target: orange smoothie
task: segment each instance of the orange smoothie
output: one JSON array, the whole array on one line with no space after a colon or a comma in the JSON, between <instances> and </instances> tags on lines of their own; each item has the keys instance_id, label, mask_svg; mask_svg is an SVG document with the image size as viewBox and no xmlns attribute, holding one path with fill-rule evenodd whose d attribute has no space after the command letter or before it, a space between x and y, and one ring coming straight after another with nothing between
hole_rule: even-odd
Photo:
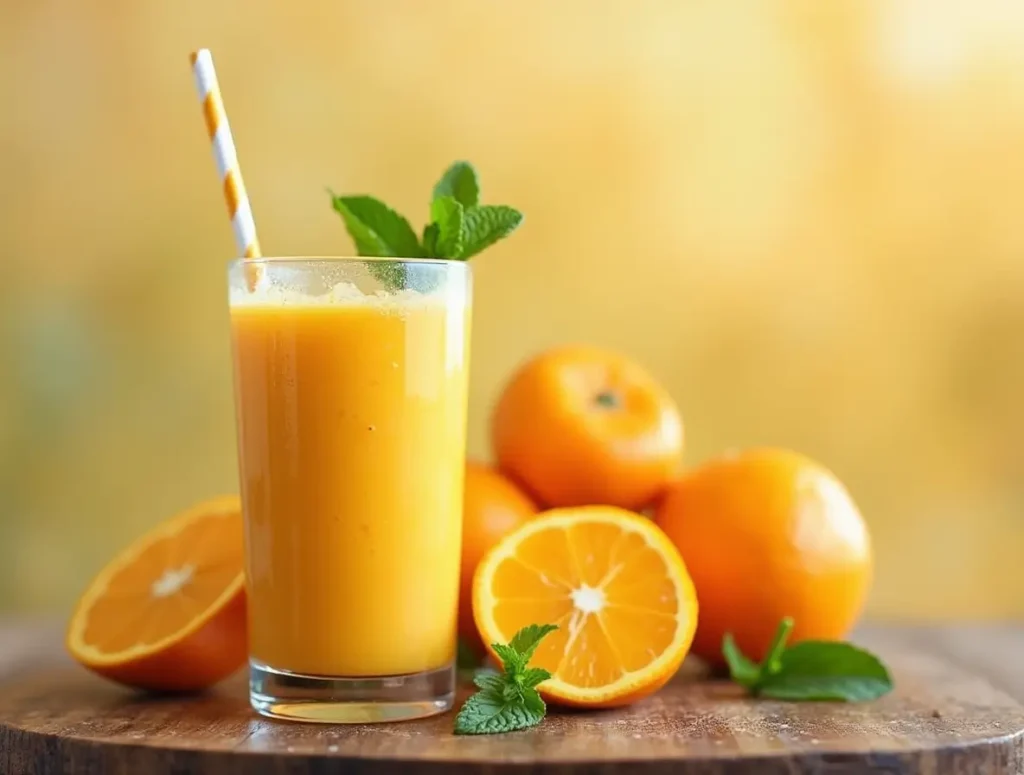
<instances>
[{"instance_id":1,"label":"orange smoothie","mask_svg":"<svg viewBox=\"0 0 1024 775\"><path fill-rule=\"evenodd\" d=\"M365 296L352 286L339 286L317 297L285 291L232 295L231 313L241 484L246 523L251 658L275 669L313 675L357 677L409 674L445 667L454 659L459 576L468 368L469 305L464 295L405 291Z\"/></svg>"}]
</instances>

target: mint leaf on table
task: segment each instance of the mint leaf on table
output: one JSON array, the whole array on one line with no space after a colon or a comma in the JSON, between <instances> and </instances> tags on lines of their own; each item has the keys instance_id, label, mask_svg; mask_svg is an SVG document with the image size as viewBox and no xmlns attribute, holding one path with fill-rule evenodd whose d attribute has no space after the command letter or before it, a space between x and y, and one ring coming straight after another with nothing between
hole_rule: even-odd
<instances>
[{"instance_id":1,"label":"mint leaf on table","mask_svg":"<svg viewBox=\"0 0 1024 775\"><path fill-rule=\"evenodd\" d=\"M892 690L893 682L888 670L878 657L865 650L848 643L836 641L805 641L788 648L785 644L793 627L793 620L787 617L780 624L765 660L760 665L751 660L740 651L730 633L723 638L723 652L733 680L746 688L755 696L798 701L867 701L879 698Z\"/></svg>"},{"instance_id":2,"label":"mint leaf on table","mask_svg":"<svg viewBox=\"0 0 1024 775\"><path fill-rule=\"evenodd\" d=\"M495 672L481 672L473 677L473 682L479 689L491 692L497 694L502 694L506 684L506 679L501 673Z\"/></svg>"},{"instance_id":3,"label":"mint leaf on table","mask_svg":"<svg viewBox=\"0 0 1024 775\"><path fill-rule=\"evenodd\" d=\"M508 672L513 672L518 669L519 653L510 645L496 644L491 645L497 655L503 661L503 669Z\"/></svg>"},{"instance_id":4,"label":"mint leaf on table","mask_svg":"<svg viewBox=\"0 0 1024 775\"><path fill-rule=\"evenodd\" d=\"M452 164L445 172L433 189L433 200L449 195L466 208L474 207L479 204L480 188L477 174L475 169L469 162L459 161Z\"/></svg>"},{"instance_id":5,"label":"mint leaf on table","mask_svg":"<svg viewBox=\"0 0 1024 775\"><path fill-rule=\"evenodd\" d=\"M536 697L540 704L523 700L516 702L509 702L504 697L487 692L481 691L469 698L463 706L456 720L455 734L491 734L515 731L536 725L543 719L545 711L543 701Z\"/></svg>"},{"instance_id":6,"label":"mint leaf on table","mask_svg":"<svg viewBox=\"0 0 1024 775\"><path fill-rule=\"evenodd\" d=\"M527 664L533 656L542 639L559 628L555 625L549 624L539 625L533 624L522 628L509 643L509 647L518 654L521 661L519 667L524 670Z\"/></svg>"},{"instance_id":7,"label":"mint leaf on table","mask_svg":"<svg viewBox=\"0 0 1024 775\"><path fill-rule=\"evenodd\" d=\"M450 259L459 257L463 249L463 235L464 209L462 204L453 197L445 195L434 199L431 205L432 226L436 226L436 237L432 240L431 253L434 257Z\"/></svg>"},{"instance_id":8,"label":"mint leaf on table","mask_svg":"<svg viewBox=\"0 0 1024 775\"><path fill-rule=\"evenodd\" d=\"M731 674L732 680L748 689L755 687L760 679L761 669L759 665L744 655L737 645L731 633L726 633L723 639L722 650Z\"/></svg>"},{"instance_id":9,"label":"mint leaf on table","mask_svg":"<svg viewBox=\"0 0 1024 775\"><path fill-rule=\"evenodd\" d=\"M469 209L465 214L464 225L465 232L462 253L459 258L468 259L512 233L522 222L524 216L513 208L502 205L486 205Z\"/></svg>"},{"instance_id":10,"label":"mint leaf on table","mask_svg":"<svg viewBox=\"0 0 1024 775\"><path fill-rule=\"evenodd\" d=\"M526 668L521 675L521 683L524 688L533 688L552 677L550 672L542 668Z\"/></svg>"},{"instance_id":11,"label":"mint leaf on table","mask_svg":"<svg viewBox=\"0 0 1024 775\"><path fill-rule=\"evenodd\" d=\"M822 641L804 641L784 650L780 658L778 671L766 677L759 686L760 696L784 699L841 701L866 701L882 696L890 691L893 685L888 670L876 656L849 643Z\"/></svg>"},{"instance_id":12,"label":"mint leaf on table","mask_svg":"<svg viewBox=\"0 0 1024 775\"><path fill-rule=\"evenodd\" d=\"M503 662L503 673L479 673L473 680L479 690L466 701L456 718L454 732L458 734L490 734L514 731L537 725L546 715L546 707L535 686L551 677L549 672L540 668L529 668L528 663L541 640L557 627L553 625L531 625L519 631L508 644L493 644L493 648Z\"/></svg>"}]
</instances>

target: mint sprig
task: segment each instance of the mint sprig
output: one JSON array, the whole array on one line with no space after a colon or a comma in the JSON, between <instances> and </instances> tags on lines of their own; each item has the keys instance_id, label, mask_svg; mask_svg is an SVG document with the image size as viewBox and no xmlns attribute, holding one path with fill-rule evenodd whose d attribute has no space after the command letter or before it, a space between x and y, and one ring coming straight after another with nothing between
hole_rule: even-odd
<instances>
[{"instance_id":1,"label":"mint sprig","mask_svg":"<svg viewBox=\"0 0 1024 775\"><path fill-rule=\"evenodd\" d=\"M836 641L804 641L787 648L786 643L795 623L788 616L781 621L766 658L760 665L743 655L730 632L723 637L722 651L730 670L732 680L746 688L754 696L797 701L867 701L879 698L892 690L893 681L888 670L878 657L865 650L848 643Z\"/></svg>"},{"instance_id":2,"label":"mint sprig","mask_svg":"<svg viewBox=\"0 0 1024 775\"><path fill-rule=\"evenodd\" d=\"M434 186L430 210L430 220L419 238L408 220L379 200L369 196L341 196L331 193L333 207L340 214L359 256L402 258L433 258L455 260L467 260L509 235L522 223L523 215L516 209L503 205L480 205L480 181L475 169L469 162L459 161L451 165ZM370 263L371 271L388 287L394 289L405 287L407 278L400 267L375 267Z\"/></svg>"},{"instance_id":3,"label":"mint sprig","mask_svg":"<svg viewBox=\"0 0 1024 775\"><path fill-rule=\"evenodd\" d=\"M546 669L530 668L528 664L541 640L558 627L554 625L541 625L530 625L520 630L507 645L493 644L493 649L503 662L503 673L482 672L476 675L473 683L480 689L466 701L456 718L454 734L491 734L515 731L536 725L545 717L546 706L535 687L552 676Z\"/></svg>"}]
</instances>

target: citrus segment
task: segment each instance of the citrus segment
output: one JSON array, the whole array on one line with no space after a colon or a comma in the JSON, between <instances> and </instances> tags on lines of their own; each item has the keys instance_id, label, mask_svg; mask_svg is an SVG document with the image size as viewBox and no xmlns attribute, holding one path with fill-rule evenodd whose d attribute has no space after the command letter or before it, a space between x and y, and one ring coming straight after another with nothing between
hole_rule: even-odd
<instances>
[{"instance_id":1,"label":"citrus segment","mask_svg":"<svg viewBox=\"0 0 1024 775\"><path fill-rule=\"evenodd\" d=\"M518 629L530 624L554 623L560 628L542 640L531 664L549 670L553 677L541 685L540 690L551 701L587 707L617 706L641 698L663 685L675 672L688 651L696 625L697 605L693 587L679 553L651 521L616 507L592 506L550 510L506 536L481 562L474 580L474 616L485 643L507 642Z\"/></svg>"},{"instance_id":2,"label":"citrus segment","mask_svg":"<svg viewBox=\"0 0 1024 775\"><path fill-rule=\"evenodd\" d=\"M230 674L246 660L243 531L239 498L230 496L203 502L158 526L116 556L93 581L76 606L67 632L67 647L76 660L103 676L135 687L155 690L184 691L203 688Z\"/></svg>"}]
</instances>

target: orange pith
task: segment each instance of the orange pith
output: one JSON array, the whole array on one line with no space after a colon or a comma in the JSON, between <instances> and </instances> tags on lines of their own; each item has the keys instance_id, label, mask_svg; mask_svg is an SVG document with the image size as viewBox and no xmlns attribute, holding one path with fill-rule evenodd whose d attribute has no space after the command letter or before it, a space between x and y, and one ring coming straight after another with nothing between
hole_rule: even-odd
<instances>
[{"instance_id":1,"label":"orange pith","mask_svg":"<svg viewBox=\"0 0 1024 775\"><path fill-rule=\"evenodd\" d=\"M636 514L606 505L549 510L511 533L482 560L474 580L474 617L485 643L508 642L518 629L530 623L556 623L560 628L543 640L531 664L549 670L554 676L539 687L543 695L556 703L588 707L611 707L638 700L659 688L674 675L690 647L698 615L694 589L678 552L654 524Z\"/></svg>"},{"instance_id":2,"label":"orange pith","mask_svg":"<svg viewBox=\"0 0 1024 775\"><path fill-rule=\"evenodd\" d=\"M205 501L161 524L121 552L96 577L77 604L67 632L67 646L73 657L85 666L106 677L131 686L153 690L182 691L201 689L234 672L245 660L247 651L241 508L238 497L228 496Z\"/></svg>"}]
</instances>

